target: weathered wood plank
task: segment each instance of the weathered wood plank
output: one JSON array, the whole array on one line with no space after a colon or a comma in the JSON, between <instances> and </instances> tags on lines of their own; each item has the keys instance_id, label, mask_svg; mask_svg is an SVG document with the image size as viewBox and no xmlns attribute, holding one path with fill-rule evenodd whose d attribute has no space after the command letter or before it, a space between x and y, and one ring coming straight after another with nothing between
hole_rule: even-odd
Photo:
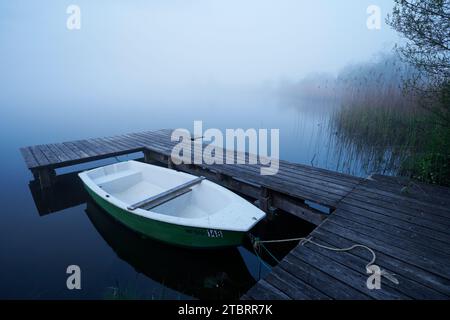
<instances>
[{"instance_id":1,"label":"weathered wood plank","mask_svg":"<svg viewBox=\"0 0 450 320\"><path fill-rule=\"evenodd\" d=\"M443 251L439 251L433 248L431 248L409 237L404 235L401 237L389 233L382 230L377 229L372 226L368 226L342 217L342 215L334 215L328 220L331 222L347 228L347 229L356 231L360 233L388 243L393 246L401 248L408 248L409 252L421 255L425 254L431 257L436 261L440 261L443 263L450 260L450 253Z\"/></svg>"},{"instance_id":2,"label":"weathered wood plank","mask_svg":"<svg viewBox=\"0 0 450 320\"><path fill-rule=\"evenodd\" d=\"M340 203L340 205L345 204L358 208L369 211L378 213L390 217L394 217L412 223L417 223L432 230L435 230L443 232L448 232L448 226L437 221L430 217L425 215L421 216L412 216L408 214L390 209L380 207L376 205L365 203L361 201L353 199L350 197L345 197Z\"/></svg>"},{"instance_id":3,"label":"weathered wood plank","mask_svg":"<svg viewBox=\"0 0 450 320\"><path fill-rule=\"evenodd\" d=\"M335 278L311 265L297 258L297 257L290 253L282 260L279 266L294 276L299 279L334 299L340 299L344 300L353 299L366 300L371 298L363 293L340 281L340 279Z\"/></svg>"},{"instance_id":4,"label":"weathered wood plank","mask_svg":"<svg viewBox=\"0 0 450 320\"><path fill-rule=\"evenodd\" d=\"M387 187L383 184L376 183L372 181L368 180L361 184L361 185L358 189L372 196L372 194L376 196L384 196L391 201L394 199L403 201L414 207L416 203L421 206L425 205L428 207L433 207L439 210L447 210L450 205L450 200L447 199L447 194L443 197L436 195L437 190L434 194L427 194L416 192L412 193L408 191L402 192L402 188L399 187L395 190L392 188Z\"/></svg>"},{"instance_id":5,"label":"weathered wood plank","mask_svg":"<svg viewBox=\"0 0 450 320\"><path fill-rule=\"evenodd\" d=\"M95 157L111 153L104 150L103 150L88 140L87 139L85 140L80 140L78 144L83 146L85 151L89 153L93 156Z\"/></svg>"},{"instance_id":6,"label":"weathered wood plank","mask_svg":"<svg viewBox=\"0 0 450 320\"><path fill-rule=\"evenodd\" d=\"M53 144L47 144L47 146L59 160L60 162L64 162L69 161L72 159L63 152L63 151L58 148Z\"/></svg>"},{"instance_id":7,"label":"weathered wood plank","mask_svg":"<svg viewBox=\"0 0 450 320\"><path fill-rule=\"evenodd\" d=\"M103 142L102 140L98 139L89 139L88 142L95 146L102 154L112 154L117 152L120 151L117 147L110 146L110 145Z\"/></svg>"},{"instance_id":8,"label":"weathered wood plank","mask_svg":"<svg viewBox=\"0 0 450 320\"><path fill-rule=\"evenodd\" d=\"M143 146L142 143L141 143L135 139L129 137L125 134L123 134L116 138L118 139L123 143L128 145L131 149L140 148L144 147Z\"/></svg>"},{"instance_id":9,"label":"weathered wood plank","mask_svg":"<svg viewBox=\"0 0 450 320\"><path fill-rule=\"evenodd\" d=\"M89 156L90 155L78 147L75 143L71 142L63 142L65 143L61 143L64 145L74 152L78 157L78 159L88 158Z\"/></svg>"},{"instance_id":10,"label":"weathered wood plank","mask_svg":"<svg viewBox=\"0 0 450 320\"><path fill-rule=\"evenodd\" d=\"M312 299L319 300L329 300L330 298L326 295L320 291L309 285L305 283L299 279L293 276L282 268L277 267L273 269L271 273L265 278L266 281L286 294L293 299L298 300Z\"/></svg>"},{"instance_id":11,"label":"weathered wood plank","mask_svg":"<svg viewBox=\"0 0 450 320\"><path fill-rule=\"evenodd\" d=\"M424 224L422 220L417 219L413 219L409 216L399 214L395 217L388 215L384 215L376 212L346 204L344 201L339 205L339 209L348 212L349 216L359 215L372 220L374 224L380 222L394 226L409 231L434 239L438 240L444 243L450 243L450 237L446 228L429 221L430 220L425 220L429 224ZM436 228L442 227L442 231L437 230Z\"/></svg>"},{"instance_id":12,"label":"weathered wood plank","mask_svg":"<svg viewBox=\"0 0 450 320\"><path fill-rule=\"evenodd\" d=\"M321 213L309 207L300 201L299 200L286 197L282 194L277 192L277 193L273 194L272 199L272 206L280 209L290 213L298 217L315 225L319 225L328 216Z\"/></svg>"},{"instance_id":13,"label":"weathered wood plank","mask_svg":"<svg viewBox=\"0 0 450 320\"><path fill-rule=\"evenodd\" d=\"M407 186L408 191L401 194L405 196L411 195L413 197L417 197L418 194L422 194L427 197L424 199L428 202L430 198L436 197L447 200L446 203L450 205L450 188L437 185L431 185L416 181L406 177L399 177L385 176L376 174L371 176L371 181L373 180L375 184L384 186L389 185L394 188L398 193L405 186Z\"/></svg>"},{"instance_id":14,"label":"weathered wood plank","mask_svg":"<svg viewBox=\"0 0 450 320\"><path fill-rule=\"evenodd\" d=\"M372 219L362 215L354 214L346 210L338 209L332 214L334 215L363 225L375 229L374 232L378 230L380 234L387 234L416 243L418 247L422 247L427 248L432 252L436 251L446 255L450 255L450 236L447 237L447 243L442 241L436 240L428 235L434 232L421 233L417 233L411 230L406 230L398 227L398 225L386 223Z\"/></svg>"},{"instance_id":15,"label":"weathered wood plank","mask_svg":"<svg viewBox=\"0 0 450 320\"><path fill-rule=\"evenodd\" d=\"M446 219L450 222L450 213L447 208L430 203L426 203L422 201L412 201L408 199L402 197L375 193L371 190L364 190L363 188L359 188L352 193L352 197L360 199L364 199L370 203L375 203L380 206L392 208L406 213L411 212L417 212L421 214L435 215Z\"/></svg>"},{"instance_id":16,"label":"weathered wood plank","mask_svg":"<svg viewBox=\"0 0 450 320\"><path fill-rule=\"evenodd\" d=\"M347 266L329 258L329 256L318 254L306 247L299 246L290 253L299 259L314 266L322 271L339 280L359 291L375 299L409 299L409 297L386 286L382 291L378 290L371 290L367 288L366 283L368 276L348 267Z\"/></svg>"},{"instance_id":17,"label":"weathered wood plank","mask_svg":"<svg viewBox=\"0 0 450 320\"><path fill-rule=\"evenodd\" d=\"M46 145L38 145L37 147L46 157L49 161L51 163L58 163L62 161L50 150L50 148Z\"/></svg>"},{"instance_id":18,"label":"weathered wood plank","mask_svg":"<svg viewBox=\"0 0 450 320\"><path fill-rule=\"evenodd\" d=\"M130 146L126 145L126 146L122 144L120 139L118 138L116 139L107 137L104 137L96 139L99 141L99 142L108 146L114 150L114 152L123 151L128 149L132 149Z\"/></svg>"},{"instance_id":19,"label":"weathered wood plank","mask_svg":"<svg viewBox=\"0 0 450 320\"><path fill-rule=\"evenodd\" d=\"M43 152L36 146L31 146L30 148L33 154L39 163L39 166L46 166L50 164L51 163L47 158Z\"/></svg>"},{"instance_id":20,"label":"weathered wood plank","mask_svg":"<svg viewBox=\"0 0 450 320\"><path fill-rule=\"evenodd\" d=\"M106 145L110 146L115 152L119 151L123 151L129 149L134 149L137 147L130 144L126 144L124 143L122 138L119 137L115 138L111 138L105 137L107 138L99 138L99 142L100 141Z\"/></svg>"},{"instance_id":21,"label":"weathered wood plank","mask_svg":"<svg viewBox=\"0 0 450 320\"><path fill-rule=\"evenodd\" d=\"M442 285L437 291L435 287L436 282L442 284L443 279L433 279L429 273L423 270L404 263L398 260L387 257L381 253L377 252L375 264L395 275L399 281L398 285L394 284L387 280L382 280L382 285L386 284L403 292L407 295L415 299L448 299L448 296L440 292L446 290ZM307 243L303 246L307 246L313 250L320 252L340 261L353 268L363 270L372 257L370 253L366 250L361 248L356 248L349 252L338 252L330 251ZM334 234L317 230L312 232L312 239L316 242L330 247L341 248L347 248L355 243L340 237Z\"/></svg>"},{"instance_id":22,"label":"weathered wood plank","mask_svg":"<svg viewBox=\"0 0 450 320\"><path fill-rule=\"evenodd\" d=\"M370 235L364 234L332 222L329 217L320 227L323 230L335 233L343 237L353 241L370 247L375 250L389 255L394 258L402 260L408 263L425 269L447 279L450 279L450 271L447 265L442 263L441 259L437 259L433 256L426 254L424 255L411 253L416 251L413 246L406 246L404 247L396 246L390 243L375 238Z\"/></svg>"},{"instance_id":23,"label":"weathered wood plank","mask_svg":"<svg viewBox=\"0 0 450 320\"><path fill-rule=\"evenodd\" d=\"M53 145L67 156L69 160L77 160L79 159L78 155L67 146L66 145L62 143L58 143L58 144Z\"/></svg>"},{"instance_id":24,"label":"weathered wood plank","mask_svg":"<svg viewBox=\"0 0 450 320\"><path fill-rule=\"evenodd\" d=\"M75 146L80 150L81 150L89 156L87 157L93 157L98 155L99 154L95 152L81 140L78 140L70 142Z\"/></svg>"},{"instance_id":25,"label":"weathered wood plank","mask_svg":"<svg viewBox=\"0 0 450 320\"><path fill-rule=\"evenodd\" d=\"M247 292L246 295L255 300L291 300L291 298L278 289L273 286L267 282L263 279L259 281L258 282L258 283Z\"/></svg>"}]
</instances>

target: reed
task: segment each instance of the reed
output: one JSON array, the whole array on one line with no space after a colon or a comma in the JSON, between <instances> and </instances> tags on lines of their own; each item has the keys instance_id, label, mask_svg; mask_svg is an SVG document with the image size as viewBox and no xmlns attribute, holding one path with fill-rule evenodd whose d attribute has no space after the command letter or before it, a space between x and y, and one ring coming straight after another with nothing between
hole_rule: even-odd
<instances>
[{"instance_id":1,"label":"reed","mask_svg":"<svg viewBox=\"0 0 450 320\"><path fill-rule=\"evenodd\" d=\"M449 153L450 141L450 127L443 122L427 108L423 108L420 98L409 92L404 90L403 83L413 71L393 57L384 57L378 61L370 64L349 67L341 73L337 79L337 84L340 106L335 111L332 118L330 131L336 135L336 141L359 160L365 162L369 171L409 176L425 182L446 185L450 185ZM442 103L442 101L437 101L429 103Z\"/></svg>"}]
</instances>

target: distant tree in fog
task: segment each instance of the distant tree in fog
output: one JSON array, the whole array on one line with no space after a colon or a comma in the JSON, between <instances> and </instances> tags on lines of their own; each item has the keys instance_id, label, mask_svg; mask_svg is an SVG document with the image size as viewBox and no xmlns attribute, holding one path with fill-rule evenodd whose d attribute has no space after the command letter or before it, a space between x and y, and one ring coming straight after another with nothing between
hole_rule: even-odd
<instances>
[{"instance_id":1,"label":"distant tree in fog","mask_svg":"<svg viewBox=\"0 0 450 320\"><path fill-rule=\"evenodd\" d=\"M408 87L429 100L423 105L450 123L450 17L450 0L394 0L395 4L392 14L388 16L387 23L402 35L408 41L402 46L398 46L397 50L403 60L412 65L418 71L415 76L407 82ZM435 100L438 98L438 107L431 107L430 98Z\"/></svg>"},{"instance_id":2,"label":"distant tree in fog","mask_svg":"<svg viewBox=\"0 0 450 320\"><path fill-rule=\"evenodd\" d=\"M406 106L409 110L415 102L411 95L405 96L403 90L403 83L412 78L416 71L414 67L400 59L397 53L380 53L373 57L372 61L349 64L341 69L336 76L331 74L311 74L293 83L287 82L281 84L283 94L288 96L305 99L314 99L333 100L338 106L357 107L366 107L370 105L373 107L391 107L398 109Z\"/></svg>"}]
</instances>

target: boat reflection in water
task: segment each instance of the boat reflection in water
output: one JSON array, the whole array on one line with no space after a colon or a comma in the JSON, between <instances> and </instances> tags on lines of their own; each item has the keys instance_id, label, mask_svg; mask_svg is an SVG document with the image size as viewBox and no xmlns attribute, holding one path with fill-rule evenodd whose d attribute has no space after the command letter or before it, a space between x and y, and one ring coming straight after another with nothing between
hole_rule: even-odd
<instances>
[{"instance_id":1,"label":"boat reflection in water","mask_svg":"<svg viewBox=\"0 0 450 320\"><path fill-rule=\"evenodd\" d=\"M169 288L190 296L201 299L237 299L251 287L255 282L248 270L237 248L214 250L195 250L171 246L145 237L125 227L92 201L88 200L86 212L93 224L104 239L120 258L130 264L139 272Z\"/></svg>"}]
</instances>

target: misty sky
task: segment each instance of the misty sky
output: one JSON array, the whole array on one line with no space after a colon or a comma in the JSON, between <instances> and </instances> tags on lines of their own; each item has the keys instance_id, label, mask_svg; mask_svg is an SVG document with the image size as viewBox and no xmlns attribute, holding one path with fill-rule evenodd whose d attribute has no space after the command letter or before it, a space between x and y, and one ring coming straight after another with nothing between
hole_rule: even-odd
<instances>
[{"instance_id":1,"label":"misty sky","mask_svg":"<svg viewBox=\"0 0 450 320\"><path fill-rule=\"evenodd\" d=\"M44 99L51 96L73 97L111 95L124 98L144 96L152 91L211 86L238 86L274 83L282 79L296 80L312 72L336 72L348 63L370 60L376 53L390 50L399 36L383 23L385 17L392 7L391 0L315 0L180 0L138 1L88 0L56 1L46 0L34 1L8 0L0 2L0 84L2 88L0 99L30 97ZM66 27L66 9L69 4L78 4L81 9L81 30L69 31ZM381 30L368 30L366 26L367 8L371 4L380 5L383 21Z\"/></svg>"}]
</instances>

